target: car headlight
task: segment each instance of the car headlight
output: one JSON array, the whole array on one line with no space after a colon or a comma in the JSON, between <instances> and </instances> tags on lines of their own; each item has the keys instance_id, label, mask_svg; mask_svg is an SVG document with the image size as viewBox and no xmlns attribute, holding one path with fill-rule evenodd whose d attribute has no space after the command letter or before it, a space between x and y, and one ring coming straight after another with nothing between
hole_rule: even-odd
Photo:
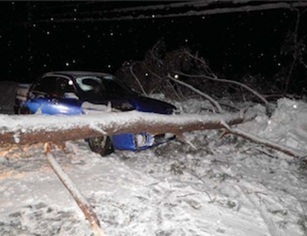
<instances>
[{"instance_id":1,"label":"car headlight","mask_svg":"<svg viewBox=\"0 0 307 236\"><path fill-rule=\"evenodd\" d=\"M131 103L127 102L123 102L123 104L122 102L118 108L119 110L123 111L127 111L134 110L134 107Z\"/></svg>"},{"instance_id":2,"label":"car headlight","mask_svg":"<svg viewBox=\"0 0 307 236\"><path fill-rule=\"evenodd\" d=\"M154 142L154 137L148 133L139 133L135 135L135 146L138 148L148 146L152 146Z\"/></svg>"}]
</instances>

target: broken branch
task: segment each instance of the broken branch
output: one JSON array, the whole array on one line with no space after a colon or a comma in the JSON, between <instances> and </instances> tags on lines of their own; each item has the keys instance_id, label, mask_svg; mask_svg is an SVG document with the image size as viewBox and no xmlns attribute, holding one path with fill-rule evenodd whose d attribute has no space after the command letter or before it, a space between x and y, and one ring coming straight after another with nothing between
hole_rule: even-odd
<instances>
[{"instance_id":1,"label":"broken branch","mask_svg":"<svg viewBox=\"0 0 307 236\"><path fill-rule=\"evenodd\" d=\"M266 146L273 149L284 153L290 156L295 157L301 157L304 155L303 154L296 150L289 147L286 147L273 142L249 133L244 132L244 131L237 128L233 128L229 127L230 126L223 122L222 123L224 127L229 133L239 136L256 143L265 145Z\"/></svg>"},{"instance_id":2,"label":"broken branch","mask_svg":"<svg viewBox=\"0 0 307 236\"><path fill-rule=\"evenodd\" d=\"M63 170L50 151L51 148L49 143L45 144L46 157L49 164L52 168L62 183L69 192L76 202L90 224L91 227L96 236L104 236L104 234L100 226L100 224L98 218L90 205L85 198L78 189L69 177Z\"/></svg>"}]
</instances>

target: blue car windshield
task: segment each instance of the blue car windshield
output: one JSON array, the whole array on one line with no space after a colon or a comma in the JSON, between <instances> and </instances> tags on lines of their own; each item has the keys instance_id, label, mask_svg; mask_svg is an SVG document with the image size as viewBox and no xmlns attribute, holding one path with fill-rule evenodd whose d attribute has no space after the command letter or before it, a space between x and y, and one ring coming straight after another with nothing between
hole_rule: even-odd
<instances>
[{"instance_id":1,"label":"blue car windshield","mask_svg":"<svg viewBox=\"0 0 307 236\"><path fill-rule=\"evenodd\" d=\"M104 76L86 76L78 77L77 76L76 81L80 89L85 96L91 100L96 100L108 98L118 98L131 95L135 93L122 83L114 78L114 77L110 75L106 75Z\"/></svg>"}]
</instances>

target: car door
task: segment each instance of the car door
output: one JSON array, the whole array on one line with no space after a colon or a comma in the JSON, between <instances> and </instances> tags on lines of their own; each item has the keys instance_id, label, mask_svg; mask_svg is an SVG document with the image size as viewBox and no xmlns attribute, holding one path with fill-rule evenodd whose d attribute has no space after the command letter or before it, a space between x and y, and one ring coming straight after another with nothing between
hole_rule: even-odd
<instances>
[{"instance_id":1,"label":"car door","mask_svg":"<svg viewBox=\"0 0 307 236\"><path fill-rule=\"evenodd\" d=\"M70 115L81 114L81 103L78 99L74 86L73 81L68 78L59 76L48 76L50 77L45 77L38 81L31 89L28 96L27 107L31 113L38 113L54 115L55 114L61 114Z\"/></svg>"}]
</instances>

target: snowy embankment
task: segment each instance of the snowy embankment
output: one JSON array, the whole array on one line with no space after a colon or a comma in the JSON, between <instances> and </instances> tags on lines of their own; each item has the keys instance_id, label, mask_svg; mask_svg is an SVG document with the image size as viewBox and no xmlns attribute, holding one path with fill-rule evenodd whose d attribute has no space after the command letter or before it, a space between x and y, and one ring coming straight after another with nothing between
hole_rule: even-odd
<instances>
[{"instance_id":1,"label":"snowy embankment","mask_svg":"<svg viewBox=\"0 0 307 236\"><path fill-rule=\"evenodd\" d=\"M222 132L217 130L189 132L185 134L186 140L194 145L175 141L146 151L138 152L118 151L105 158L91 152L85 141L66 141L67 150L66 154L59 150L52 151L62 167L92 206L98 217L102 228L106 235L129 235L133 236L154 235L229 235L233 236L240 235L277 235L307 235L307 167L305 162L231 135L221 136ZM77 236L90 235L91 230L81 211L53 172L45 158L41 144L26 147L25 151L1 148L0 161L0 235L73 235ZM265 115L263 106L258 105L253 108L259 115L253 120L238 126L242 130L277 143L307 153L307 102L280 99L274 114L269 118ZM199 113L206 109L206 103L191 100L178 104L184 112Z\"/></svg>"}]
</instances>

